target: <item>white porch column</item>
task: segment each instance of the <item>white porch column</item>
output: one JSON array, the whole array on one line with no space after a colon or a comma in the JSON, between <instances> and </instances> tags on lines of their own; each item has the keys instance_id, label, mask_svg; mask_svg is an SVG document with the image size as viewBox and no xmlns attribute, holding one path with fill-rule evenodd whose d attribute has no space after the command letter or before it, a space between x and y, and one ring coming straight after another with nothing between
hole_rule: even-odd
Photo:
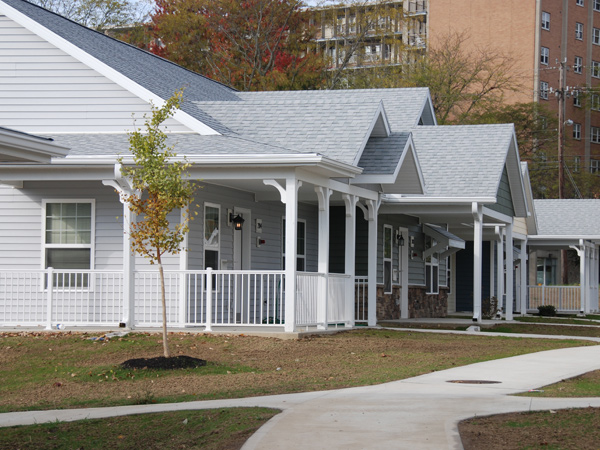
<instances>
[{"instance_id":1,"label":"white porch column","mask_svg":"<svg viewBox=\"0 0 600 450\"><path fill-rule=\"evenodd\" d=\"M506 225L506 254L505 263L506 269L505 306L506 320L513 320L513 313L514 269L513 246L513 224L511 223Z\"/></svg>"},{"instance_id":2,"label":"white porch column","mask_svg":"<svg viewBox=\"0 0 600 450\"><path fill-rule=\"evenodd\" d=\"M489 296L490 298L495 297L497 298L496 289L494 281L497 270L496 271L497 262L495 254L495 250L498 248L498 244L495 240L490 242L490 289ZM496 233L498 233L499 228L496 226Z\"/></svg>"},{"instance_id":3,"label":"white porch column","mask_svg":"<svg viewBox=\"0 0 600 450\"><path fill-rule=\"evenodd\" d=\"M586 291L585 287L586 283L586 250L585 243L580 239L580 244L578 254L580 261L580 313L585 315L587 310L586 299Z\"/></svg>"},{"instance_id":4,"label":"white porch column","mask_svg":"<svg viewBox=\"0 0 600 450\"><path fill-rule=\"evenodd\" d=\"M297 223L298 219L297 206L297 201L298 195L297 191L301 184L295 177L287 177L286 182L285 194L286 214L285 271L285 332L294 332L296 328L295 322L297 297L296 286L296 265L297 243Z\"/></svg>"},{"instance_id":5,"label":"white porch column","mask_svg":"<svg viewBox=\"0 0 600 450\"><path fill-rule=\"evenodd\" d=\"M129 203L123 201L123 223L124 227L123 244L123 302L124 314L123 321L128 329L134 329L135 325L135 256L132 250L132 239L129 231L132 223L134 223L136 219L135 215L129 210Z\"/></svg>"},{"instance_id":6,"label":"white porch column","mask_svg":"<svg viewBox=\"0 0 600 450\"><path fill-rule=\"evenodd\" d=\"M377 318L376 312L377 300L377 239L378 217L379 201L371 200L367 200L368 210L368 326L376 326Z\"/></svg>"},{"instance_id":7,"label":"white porch column","mask_svg":"<svg viewBox=\"0 0 600 450\"><path fill-rule=\"evenodd\" d=\"M482 287L482 251L483 244L482 239L483 233L483 221L482 206L477 204L476 202L472 202L472 213L474 221L474 265L473 288L473 321L481 322Z\"/></svg>"},{"instance_id":8,"label":"white porch column","mask_svg":"<svg viewBox=\"0 0 600 450\"><path fill-rule=\"evenodd\" d=\"M348 320L346 326L353 327L355 324L355 267L356 243L356 204L359 198L353 195L344 194L343 198L345 205L346 220L345 221L345 274L349 277L346 294L347 299L346 308Z\"/></svg>"},{"instance_id":9,"label":"white porch column","mask_svg":"<svg viewBox=\"0 0 600 450\"><path fill-rule=\"evenodd\" d=\"M314 188L317 195L319 207L318 226L318 272L324 277L323 282L319 284L319 292L317 316L318 329L327 329L328 325L327 308L328 310L329 256L329 247L330 197L332 193L331 189L318 186Z\"/></svg>"},{"instance_id":10,"label":"white porch column","mask_svg":"<svg viewBox=\"0 0 600 450\"><path fill-rule=\"evenodd\" d=\"M498 251L496 256L497 258L496 270L497 284L497 293L498 307L501 312L504 306L504 231L502 227L497 227L496 230L499 240L497 246ZM493 283L493 278L490 282Z\"/></svg>"},{"instance_id":11,"label":"white porch column","mask_svg":"<svg viewBox=\"0 0 600 450\"><path fill-rule=\"evenodd\" d=\"M528 288L529 280L528 280L527 263L528 258L527 251L527 240L525 239L521 241L520 248L520 277L521 281L520 290L520 313L523 317L527 312L527 300Z\"/></svg>"},{"instance_id":12,"label":"white porch column","mask_svg":"<svg viewBox=\"0 0 600 450\"><path fill-rule=\"evenodd\" d=\"M178 318L180 326L184 327L187 320L188 297L187 292L187 275L183 271L187 271L189 267L188 264L189 259L188 258L189 232L183 236L183 240L181 244L181 250L179 254L179 269L182 273L179 274L179 313ZM189 205L188 208L180 211L180 224L189 216Z\"/></svg>"}]
</instances>

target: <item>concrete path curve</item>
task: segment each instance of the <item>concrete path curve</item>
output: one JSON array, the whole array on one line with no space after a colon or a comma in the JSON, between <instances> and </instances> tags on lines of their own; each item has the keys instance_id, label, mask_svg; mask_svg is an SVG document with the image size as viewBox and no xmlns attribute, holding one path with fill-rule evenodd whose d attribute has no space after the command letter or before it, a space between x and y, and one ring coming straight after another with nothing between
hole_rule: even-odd
<instances>
[{"instance_id":1,"label":"concrete path curve","mask_svg":"<svg viewBox=\"0 0 600 450\"><path fill-rule=\"evenodd\" d=\"M21 412L0 414L0 427L54 421L63 421L165 411L216 408L239 406L261 406L278 408L284 411L272 419L248 440L242 450L319 449L377 449L382 448L405 449L462 449L456 424L464 418L516 411L539 410L594 406L600 408L600 398L578 399L560 399L517 397L509 395L536 388L600 368L600 345L547 351L465 366L380 385L327 391L227 400L68 410ZM450 383L456 381L494 381L499 383L490 384Z\"/></svg>"}]
</instances>

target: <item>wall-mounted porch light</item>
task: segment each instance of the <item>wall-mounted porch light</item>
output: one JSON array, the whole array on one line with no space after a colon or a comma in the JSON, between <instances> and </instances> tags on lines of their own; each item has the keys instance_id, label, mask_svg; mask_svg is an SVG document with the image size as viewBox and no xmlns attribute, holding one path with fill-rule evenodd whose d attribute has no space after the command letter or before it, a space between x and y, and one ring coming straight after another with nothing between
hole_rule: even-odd
<instances>
[{"instance_id":1,"label":"wall-mounted porch light","mask_svg":"<svg viewBox=\"0 0 600 450\"><path fill-rule=\"evenodd\" d=\"M233 213L230 213L229 220L232 224L233 222L234 230L236 230L241 231L242 229L243 224L245 221L238 213L234 218Z\"/></svg>"},{"instance_id":2,"label":"wall-mounted porch light","mask_svg":"<svg viewBox=\"0 0 600 450\"><path fill-rule=\"evenodd\" d=\"M402 233L399 231L397 231L396 234L396 240L398 244L402 247L404 246L405 242L405 240Z\"/></svg>"}]
</instances>

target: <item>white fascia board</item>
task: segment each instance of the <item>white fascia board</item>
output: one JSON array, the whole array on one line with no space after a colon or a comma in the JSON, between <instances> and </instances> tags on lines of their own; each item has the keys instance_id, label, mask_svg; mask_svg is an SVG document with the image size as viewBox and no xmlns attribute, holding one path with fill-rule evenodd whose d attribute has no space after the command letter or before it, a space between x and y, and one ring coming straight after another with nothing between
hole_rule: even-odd
<instances>
[{"instance_id":1,"label":"white fascia board","mask_svg":"<svg viewBox=\"0 0 600 450\"><path fill-rule=\"evenodd\" d=\"M370 138L374 128L380 116L382 117L387 136L386 137L390 135L391 131L388 118L383 105L383 101L380 100L378 107L375 113L372 121L367 132L353 163L354 166L358 166L358 164L366 146L368 141Z\"/></svg>"},{"instance_id":2,"label":"white fascia board","mask_svg":"<svg viewBox=\"0 0 600 450\"><path fill-rule=\"evenodd\" d=\"M562 240L575 240L579 239L590 240L600 240L600 234L598 235L528 235L528 240L532 241L553 240L559 241Z\"/></svg>"},{"instance_id":3,"label":"white fascia board","mask_svg":"<svg viewBox=\"0 0 600 450\"><path fill-rule=\"evenodd\" d=\"M4 3L0 2L0 12L48 42L112 81L141 99L158 107L163 107L165 100L99 60L75 45L18 11ZM218 135L221 134L181 110L178 110L174 113L173 118L192 130L203 135Z\"/></svg>"},{"instance_id":4,"label":"white fascia board","mask_svg":"<svg viewBox=\"0 0 600 450\"><path fill-rule=\"evenodd\" d=\"M473 202L484 204L496 204L496 197L445 197L423 196L396 194L382 194L382 202L388 204L417 204L440 205L467 205L470 207Z\"/></svg>"},{"instance_id":5,"label":"white fascia board","mask_svg":"<svg viewBox=\"0 0 600 450\"><path fill-rule=\"evenodd\" d=\"M0 129L0 154L8 155L17 158L21 158L29 161L49 163L52 157L63 157L67 155L69 150L67 147L60 146L47 139L42 138L8 130L4 130Z\"/></svg>"}]
</instances>

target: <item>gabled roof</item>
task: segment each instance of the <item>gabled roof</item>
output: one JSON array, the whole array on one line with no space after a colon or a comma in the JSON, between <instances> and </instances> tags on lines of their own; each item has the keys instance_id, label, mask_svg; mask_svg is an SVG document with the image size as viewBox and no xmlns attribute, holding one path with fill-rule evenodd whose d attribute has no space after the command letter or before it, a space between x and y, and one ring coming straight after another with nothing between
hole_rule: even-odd
<instances>
[{"instance_id":1,"label":"gabled roof","mask_svg":"<svg viewBox=\"0 0 600 450\"><path fill-rule=\"evenodd\" d=\"M251 97L232 106L231 102L197 102L196 105L228 128L227 134L242 136L266 144L280 146L296 151L310 153L318 153L335 160L349 164L356 164L370 136L374 133L379 136L387 134L389 127L381 102L377 99L356 103L348 102L297 100L291 91L290 98L278 96L277 101L255 102Z\"/></svg>"},{"instance_id":2,"label":"gabled roof","mask_svg":"<svg viewBox=\"0 0 600 450\"><path fill-rule=\"evenodd\" d=\"M526 219L528 234L538 234L538 229L537 218L536 216L533 195L527 162L521 162L521 167L523 182L524 180L525 191L529 213L528 217Z\"/></svg>"},{"instance_id":3,"label":"gabled roof","mask_svg":"<svg viewBox=\"0 0 600 450\"><path fill-rule=\"evenodd\" d=\"M600 199L547 199L541 200L534 200L535 212L537 216L538 230L538 236L532 236L532 238L554 237L592 239L600 239Z\"/></svg>"},{"instance_id":4,"label":"gabled roof","mask_svg":"<svg viewBox=\"0 0 600 450\"><path fill-rule=\"evenodd\" d=\"M498 191L504 168L507 168L514 206L518 216L525 216L527 212L523 184L515 138L513 124L493 125L418 127L413 130L413 139L425 180L428 195L439 197L497 198Z\"/></svg>"},{"instance_id":5,"label":"gabled roof","mask_svg":"<svg viewBox=\"0 0 600 450\"><path fill-rule=\"evenodd\" d=\"M339 104L354 103L369 103L375 101L382 101L390 124L391 130L395 132L409 131L419 124L419 120L423 118L426 125L436 125L435 118L431 104L431 100L428 88L396 88L392 89L372 89L338 90L288 91L256 92L238 92L238 98L256 103L276 104L282 100L301 102L305 101L316 102L335 102Z\"/></svg>"},{"instance_id":6,"label":"gabled roof","mask_svg":"<svg viewBox=\"0 0 600 450\"><path fill-rule=\"evenodd\" d=\"M235 90L150 53L85 27L42 8L22 0L0 0L0 12L6 15L31 31L54 43L68 53L80 60L86 59L86 63L94 60L112 69L135 84L164 100L168 98L178 89L185 87L185 101L182 110L209 127L217 131L221 130L221 125L188 102L202 100L225 101L239 101ZM74 52L72 46L76 47L80 52Z\"/></svg>"}]
</instances>

